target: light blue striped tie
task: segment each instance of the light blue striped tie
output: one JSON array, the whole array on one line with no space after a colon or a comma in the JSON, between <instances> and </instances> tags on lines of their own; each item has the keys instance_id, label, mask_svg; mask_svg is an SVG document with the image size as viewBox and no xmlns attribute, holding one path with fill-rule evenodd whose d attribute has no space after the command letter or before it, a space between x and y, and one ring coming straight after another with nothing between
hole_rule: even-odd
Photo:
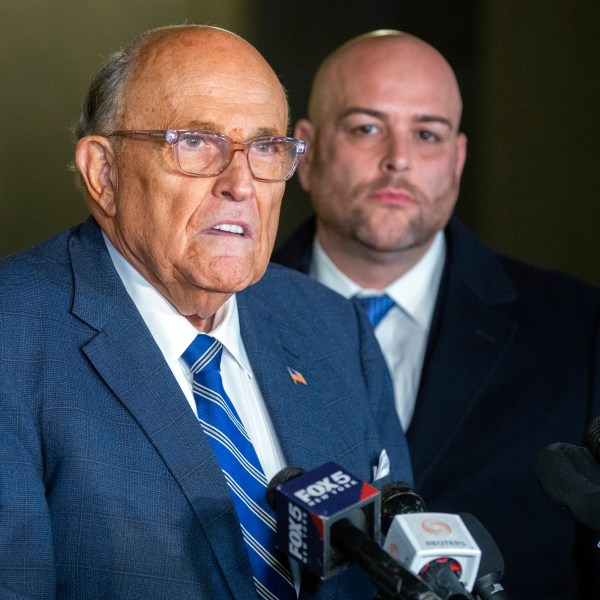
<instances>
[{"instance_id":1,"label":"light blue striped tie","mask_svg":"<svg viewBox=\"0 0 600 600\"><path fill-rule=\"evenodd\" d=\"M296 595L287 560L275 548L276 521L273 513L267 504L265 496L267 481L253 446L235 409L224 389L220 371L220 364L223 347L219 341L205 334L199 334L181 356L190 367L193 377L193 391L201 425L220 464L232 496L246 545L259 597L268 600L280 600L295 599Z\"/></svg>"},{"instance_id":2,"label":"light blue striped tie","mask_svg":"<svg viewBox=\"0 0 600 600\"><path fill-rule=\"evenodd\" d=\"M370 296L362 297L354 296L353 298L364 310L374 329L394 305L394 301L389 296L385 295Z\"/></svg>"}]
</instances>

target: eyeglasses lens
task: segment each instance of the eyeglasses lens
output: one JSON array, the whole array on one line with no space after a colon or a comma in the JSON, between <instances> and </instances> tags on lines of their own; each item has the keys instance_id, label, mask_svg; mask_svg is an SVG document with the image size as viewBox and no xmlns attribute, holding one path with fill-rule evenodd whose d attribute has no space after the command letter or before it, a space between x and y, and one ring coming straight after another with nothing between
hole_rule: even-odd
<instances>
[{"instance_id":1,"label":"eyeglasses lens","mask_svg":"<svg viewBox=\"0 0 600 600\"><path fill-rule=\"evenodd\" d=\"M177 158L181 169L186 172L198 175L210 176L219 173L228 161L231 153L231 145L228 140L212 134L185 133L181 135L177 143ZM251 170L255 178L271 181L283 181L289 177L297 161L297 149L295 144L289 141L255 140L248 143L244 149Z\"/></svg>"}]
</instances>

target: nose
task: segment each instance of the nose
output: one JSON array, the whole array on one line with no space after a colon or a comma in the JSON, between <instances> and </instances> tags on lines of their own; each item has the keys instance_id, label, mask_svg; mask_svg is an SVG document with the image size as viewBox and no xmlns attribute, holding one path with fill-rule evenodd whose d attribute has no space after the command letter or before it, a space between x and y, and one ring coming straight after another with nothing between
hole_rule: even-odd
<instances>
[{"instance_id":1,"label":"nose","mask_svg":"<svg viewBox=\"0 0 600 600\"><path fill-rule=\"evenodd\" d=\"M252 197L255 192L254 180L245 154L243 150L243 146L232 148L231 160L223 172L216 177L214 188L214 192L217 196L236 201L243 201Z\"/></svg>"},{"instance_id":2,"label":"nose","mask_svg":"<svg viewBox=\"0 0 600 600\"><path fill-rule=\"evenodd\" d=\"M410 168L410 142L399 135L389 137L381 163L381 169L387 173L393 173L405 171Z\"/></svg>"}]
</instances>

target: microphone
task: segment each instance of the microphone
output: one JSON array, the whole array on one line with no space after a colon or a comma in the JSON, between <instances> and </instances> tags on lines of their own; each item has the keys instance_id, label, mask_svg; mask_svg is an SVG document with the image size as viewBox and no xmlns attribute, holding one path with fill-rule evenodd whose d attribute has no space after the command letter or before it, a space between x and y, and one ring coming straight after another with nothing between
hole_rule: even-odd
<instances>
[{"instance_id":1,"label":"microphone","mask_svg":"<svg viewBox=\"0 0 600 600\"><path fill-rule=\"evenodd\" d=\"M380 535L380 519L381 499L379 491L369 484L360 480L337 464L329 462L307 473L296 467L287 467L274 476L267 488L267 502L276 513L277 527L276 546L322 579L327 579L340 571L350 563L354 563L366 572L383 598L406 600L441 600L422 580L407 570L382 549L376 541Z\"/></svg>"},{"instance_id":2,"label":"microphone","mask_svg":"<svg viewBox=\"0 0 600 600\"><path fill-rule=\"evenodd\" d=\"M561 443L553 443L542 449L537 458L534 467L535 476L547 496L557 505L567 509L578 523L596 532L600 532L600 466L598 462L600 455L600 417L596 417L589 426L585 438L587 448Z\"/></svg>"},{"instance_id":3,"label":"microphone","mask_svg":"<svg viewBox=\"0 0 600 600\"><path fill-rule=\"evenodd\" d=\"M383 486L382 526L386 535L384 549L412 572L418 575L444 600L474 599L468 591L473 588L480 563L481 551L460 517L452 514L426 512L424 501L413 489L400 481Z\"/></svg>"},{"instance_id":4,"label":"microphone","mask_svg":"<svg viewBox=\"0 0 600 600\"><path fill-rule=\"evenodd\" d=\"M597 416L590 424L585 434L585 444L587 448L597 462L600 463L600 416Z\"/></svg>"},{"instance_id":5,"label":"microphone","mask_svg":"<svg viewBox=\"0 0 600 600\"><path fill-rule=\"evenodd\" d=\"M504 573L504 561L501 552L490 534L477 518L468 513L460 513L460 516L481 550L481 559L478 571L473 588L475 600L510 600L500 581Z\"/></svg>"}]
</instances>

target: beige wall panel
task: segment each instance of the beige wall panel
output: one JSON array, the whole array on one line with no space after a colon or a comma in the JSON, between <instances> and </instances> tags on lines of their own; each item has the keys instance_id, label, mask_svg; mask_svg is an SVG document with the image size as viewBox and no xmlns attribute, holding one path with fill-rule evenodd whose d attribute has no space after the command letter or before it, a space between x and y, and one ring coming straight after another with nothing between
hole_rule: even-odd
<instances>
[{"instance_id":1,"label":"beige wall panel","mask_svg":"<svg viewBox=\"0 0 600 600\"><path fill-rule=\"evenodd\" d=\"M105 0L101 2L88 0L0 0L0 255L26 247L82 220L87 215L81 195L73 185L74 177L67 167L72 159L73 147L70 131L90 78L106 56L148 28L188 22L205 23L226 27L246 36L248 2L196 0Z\"/></svg>"}]
</instances>

